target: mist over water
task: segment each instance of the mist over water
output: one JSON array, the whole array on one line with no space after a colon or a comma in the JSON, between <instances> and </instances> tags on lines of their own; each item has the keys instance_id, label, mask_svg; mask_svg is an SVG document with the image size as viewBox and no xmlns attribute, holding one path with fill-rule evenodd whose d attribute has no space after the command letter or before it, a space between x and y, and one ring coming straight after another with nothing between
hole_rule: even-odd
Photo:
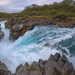
<instances>
[{"instance_id":1,"label":"mist over water","mask_svg":"<svg viewBox=\"0 0 75 75\"><path fill-rule=\"evenodd\" d=\"M65 54L67 56L68 60L72 62L74 67L75 67L75 60L74 62L75 54L75 49L74 51L75 47L74 49L75 45L75 28L72 29L68 28L61 28L57 26L40 26L40 27L38 26L33 29L34 30L28 31L24 34L25 35L18 38L20 39L18 39L14 42L10 41L9 38L9 30L7 29L5 29L4 23L7 21L3 21L1 22L0 22L2 29L2 30L5 34L5 35L1 42L0 43L0 61L1 61L6 64L9 70L13 73L14 73L18 65L19 66L21 64L23 64L24 66L25 62L28 62L30 64L34 61L38 61L40 59L47 60L51 54L55 54L57 52L61 54Z\"/></svg>"}]
</instances>

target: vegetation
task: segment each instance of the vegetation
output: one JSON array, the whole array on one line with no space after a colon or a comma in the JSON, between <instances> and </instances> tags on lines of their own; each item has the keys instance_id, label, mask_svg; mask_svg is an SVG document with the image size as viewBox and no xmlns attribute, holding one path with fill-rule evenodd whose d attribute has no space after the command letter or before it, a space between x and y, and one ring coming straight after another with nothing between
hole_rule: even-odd
<instances>
[{"instance_id":1,"label":"vegetation","mask_svg":"<svg viewBox=\"0 0 75 75\"><path fill-rule=\"evenodd\" d=\"M53 4L47 5L46 4L42 6L39 6L35 4L33 4L30 6L24 7L26 8L22 11L23 12L10 14L6 13L0 13L0 18L5 18L18 17L30 17L43 18L54 18L55 19L56 18L65 19L69 18L67 19L71 19L75 18L75 1L71 0L64 0L60 3L54 2Z\"/></svg>"}]
</instances>

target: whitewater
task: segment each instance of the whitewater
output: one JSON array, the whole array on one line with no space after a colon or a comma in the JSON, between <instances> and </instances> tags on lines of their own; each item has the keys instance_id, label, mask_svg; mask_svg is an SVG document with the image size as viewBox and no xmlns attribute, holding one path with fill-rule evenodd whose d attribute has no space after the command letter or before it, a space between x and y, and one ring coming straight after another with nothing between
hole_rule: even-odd
<instances>
[{"instance_id":1,"label":"whitewater","mask_svg":"<svg viewBox=\"0 0 75 75\"><path fill-rule=\"evenodd\" d=\"M75 69L75 49L74 51L75 47L75 28L61 28L56 25L52 26L36 26L33 30L27 31L24 35L20 37L14 42L9 40L9 31L10 31L9 29L5 29L4 23L7 21L3 21L1 22L0 22L3 33L4 31L4 36L0 43L0 61L1 61L6 64L6 65L11 72L14 73L15 73L16 68L21 64L25 65L25 62L28 62L30 65L33 61L37 61L37 63L39 59L47 60L52 53L53 55L58 52L59 53L62 55L63 54L65 54L70 62L72 62L72 63Z\"/></svg>"}]
</instances>

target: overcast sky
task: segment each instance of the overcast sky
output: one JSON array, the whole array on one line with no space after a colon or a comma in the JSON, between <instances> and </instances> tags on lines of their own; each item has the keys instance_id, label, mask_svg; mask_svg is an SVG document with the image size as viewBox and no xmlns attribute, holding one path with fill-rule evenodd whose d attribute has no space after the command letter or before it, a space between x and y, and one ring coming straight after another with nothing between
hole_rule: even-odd
<instances>
[{"instance_id":1,"label":"overcast sky","mask_svg":"<svg viewBox=\"0 0 75 75\"><path fill-rule=\"evenodd\" d=\"M52 4L54 2L60 2L64 0L0 0L0 12L9 12L7 13L19 12L23 10L26 6L33 4L41 5L48 4Z\"/></svg>"}]
</instances>

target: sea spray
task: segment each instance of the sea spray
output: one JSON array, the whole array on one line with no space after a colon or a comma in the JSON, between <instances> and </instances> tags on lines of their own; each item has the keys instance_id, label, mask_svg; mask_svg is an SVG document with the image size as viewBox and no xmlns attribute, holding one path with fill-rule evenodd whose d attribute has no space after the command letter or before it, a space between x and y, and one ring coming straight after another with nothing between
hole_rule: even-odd
<instances>
[{"instance_id":1,"label":"sea spray","mask_svg":"<svg viewBox=\"0 0 75 75\"><path fill-rule=\"evenodd\" d=\"M50 54L55 54L57 52L61 54L65 54L68 57L69 61L73 62L74 68L75 66L75 61L72 61L71 58L74 59L75 55L74 54L74 50L72 54L71 50L68 48L71 47L74 45L75 38L74 40L75 32L75 28L72 29L68 28L61 28L57 26L38 26L33 29L34 30L28 31L22 36L18 38L15 42L11 42L9 39L9 31L10 30L4 28L3 30L4 25L5 21L1 22L0 22L1 24L2 30L5 34L5 35L1 42L0 43L0 60L6 64L9 70L13 73L14 73L18 65L19 66L21 64L23 64L24 66L25 62L28 62L30 64L34 61L39 61L37 60L41 59L45 60L49 58ZM7 30L7 32L5 31ZM67 41L67 45L66 43Z\"/></svg>"}]
</instances>

